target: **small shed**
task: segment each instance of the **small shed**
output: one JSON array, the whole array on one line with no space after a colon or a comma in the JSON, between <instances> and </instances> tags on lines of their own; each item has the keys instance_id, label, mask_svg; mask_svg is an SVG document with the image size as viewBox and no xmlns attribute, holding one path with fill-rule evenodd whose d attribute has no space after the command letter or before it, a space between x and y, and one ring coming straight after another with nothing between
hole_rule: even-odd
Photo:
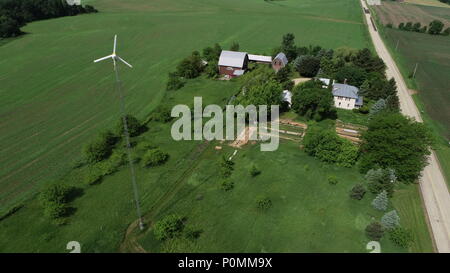
<instances>
[{"instance_id":1,"label":"small shed","mask_svg":"<svg viewBox=\"0 0 450 273\"><path fill-rule=\"evenodd\" d=\"M260 63L271 64L272 62L272 58L271 56L257 55L252 54L248 54L249 61L252 62Z\"/></svg>"},{"instance_id":2,"label":"small shed","mask_svg":"<svg viewBox=\"0 0 450 273\"><path fill-rule=\"evenodd\" d=\"M275 56L275 57L272 62L272 66L275 71L278 72L281 68L285 67L288 63L288 60L285 54L281 52Z\"/></svg>"},{"instance_id":3,"label":"small shed","mask_svg":"<svg viewBox=\"0 0 450 273\"><path fill-rule=\"evenodd\" d=\"M249 59L247 53L245 52L229 51L223 50L221 53L218 64L219 74L225 76L232 78L243 74L247 68Z\"/></svg>"},{"instance_id":4,"label":"small shed","mask_svg":"<svg viewBox=\"0 0 450 273\"><path fill-rule=\"evenodd\" d=\"M292 92L291 92L288 90L284 90L281 95L282 102L286 102L288 105L290 109L292 102Z\"/></svg>"}]
</instances>

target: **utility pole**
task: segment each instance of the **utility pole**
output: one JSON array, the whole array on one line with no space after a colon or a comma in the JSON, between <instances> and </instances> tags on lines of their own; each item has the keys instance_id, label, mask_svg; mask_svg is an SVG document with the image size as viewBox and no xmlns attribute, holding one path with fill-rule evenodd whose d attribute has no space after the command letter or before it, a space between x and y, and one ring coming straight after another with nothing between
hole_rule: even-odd
<instances>
[{"instance_id":1,"label":"utility pole","mask_svg":"<svg viewBox=\"0 0 450 273\"><path fill-rule=\"evenodd\" d=\"M396 52L399 44L399 38L396 44L395 50Z\"/></svg>"}]
</instances>

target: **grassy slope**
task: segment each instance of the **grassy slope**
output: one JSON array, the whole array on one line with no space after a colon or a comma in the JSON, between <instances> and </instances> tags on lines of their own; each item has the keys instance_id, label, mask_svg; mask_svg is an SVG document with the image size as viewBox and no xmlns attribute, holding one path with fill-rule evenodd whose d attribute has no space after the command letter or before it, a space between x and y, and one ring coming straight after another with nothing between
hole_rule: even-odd
<instances>
[{"instance_id":1,"label":"grassy slope","mask_svg":"<svg viewBox=\"0 0 450 273\"><path fill-rule=\"evenodd\" d=\"M12 216L0 221L0 252L64 252L66 243L72 240L79 241L82 245L82 252L116 252L124 231L130 222L136 218L136 214L132 194L129 170L125 165L119 172L104 179L102 183L94 186L87 186L82 183L86 171L85 168L78 169L69 173L59 182L82 188L84 193L69 205L76 208L75 214L70 217L70 222L67 226L58 227L48 221L43 215L38 200L33 199L26 203L25 207ZM197 142L175 142L170 136L170 124L150 123L148 131L136 139L138 141L147 140L158 146L170 155L170 160L163 166L148 170L137 166L137 179L141 194L142 207L144 212L154 205L156 200L171 188L178 177L191 163L190 154L196 150ZM168 100L173 104L192 101L194 96L203 95L204 104L221 103L232 95L236 87L234 82L212 81L201 78L189 82L184 88L169 95ZM197 88L204 85L204 89Z\"/></svg>"},{"instance_id":2,"label":"grassy slope","mask_svg":"<svg viewBox=\"0 0 450 273\"><path fill-rule=\"evenodd\" d=\"M280 42L282 35L287 32L295 33L300 44L318 44L333 48L344 46L359 48L368 46L367 36L354 0L338 1L286 1L273 3L257 0L220 2L209 0L159 0L150 2L141 0L120 1L90 0L101 12L96 14L62 18L31 23L23 29L29 34L0 46L0 114L2 118L0 125L0 206L3 211L10 205L36 191L43 182L55 179L67 172L70 162L79 157L81 146L104 128L110 127L118 118L118 104L112 88L113 82L110 63L92 64L93 59L106 55L111 51L112 37L116 32L119 36L119 53L135 66L133 70L126 69L121 74L125 87L128 111L142 119L158 104L163 96L167 72L182 58L194 50L198 50L217 42L226 46L238 40L242 49L254 53L267 53Z\"/></svg>"},{"instance_id":3,"label":"grassy slope","mask_svg":"<svg viewBox=\"0 0 450 273\"><path fill-rule=\"evenodd\" d=\"M174 197L173 202L160 212L159 216L176 213L187 217L187 224L204 230L195 249L201 252L366 252L365 248L368 241L364 233L365 226L371 221L372 217L379 218L381 214L369 207L373 196L369 194L361 201L350 200L348 192L354 184L362 180L361 175L354 169L349 169L323 164L301 152L297 143L282 141L279 150L269 153L261 153L258 145L247 146L234 157L235 169L230 179L236 184L232 191L225 192L219 188L221 180L216 178L218 154L230 154L234 151L228 147L220 151L211 150L188 180L186 186ZM160 251L161 244L155 240L150 231L141 240L144 247L151 252ZM257 196L269 196L274 205L266 214L256 210ZM397 252L402 251L387 240L381 240L383 252ZM263 172L253 179L249 173L251 164L256 164ZM336 175L340 181L337 186L330 185L327 181L328 175ZM202 200L195 200L198 195L204 196ZM283 169L290 170L285 172L279 172ZM193 251L189 247L184 251ZM307 164L310 169L304 169Z\"/></svg>"}]
</instances>

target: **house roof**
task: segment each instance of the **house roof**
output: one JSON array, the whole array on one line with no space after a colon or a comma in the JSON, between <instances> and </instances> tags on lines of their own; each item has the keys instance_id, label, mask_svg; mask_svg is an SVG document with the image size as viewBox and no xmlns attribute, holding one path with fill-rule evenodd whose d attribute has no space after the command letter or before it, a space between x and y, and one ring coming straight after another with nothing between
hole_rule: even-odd
<instances>
[{"instance_id":1,"label":"house roof","mask_svg":"<svg viewBox=\"0 0 450 273\"><path fill-rule=\"evenodd\" d=\"M267 56L259 55L248 54L249 59L250 61L263 62L271 63L272 62L272 58L271 56Z\"/></svg>"},{"instance_id":2,"label":"house roof","mask_svg":"<svg viewBox=\"0 0 450 273\"><path fill-rule=\"evenodd\" d=\"M359 98L358 94L359 90L357 87L345 84L342 84L337 83L333 84L333 89L332 91L334 96L339 96L349 98L357 99Z\"/></svg>"},{"instance_id":3,"label":"house roof","mask_svg":"<svg viewBox=\"0 0 450 273\"><path fill-rule=\"evenodd\" d=\"M329 86L331 79L325 78L318 78L324 85Z\"/></svg>"},{"instance_id":4,"label":"house roof","mask_svg":"<svg viewBox=\"0 0 450 273\"><path fill-rule=\"evenodd\" d=\"M280 59L283 64L286 65L288 62L288 60L285 54L281 52L279 53L275 56L274 60L276 59Z\"/></svg>"},{"instance_id":5,"label":"house roof","mask_svg":"<svg viewBox=\"0 0 450 273\"><path fill-rule=\"evenodd\" d=\"M242 52L230 51L223 50L220 56L218 65L221 66L226 66L242 68L244 66L244 62L247 55L247 53L246 52Z\"/></svg>"}]
</instances>

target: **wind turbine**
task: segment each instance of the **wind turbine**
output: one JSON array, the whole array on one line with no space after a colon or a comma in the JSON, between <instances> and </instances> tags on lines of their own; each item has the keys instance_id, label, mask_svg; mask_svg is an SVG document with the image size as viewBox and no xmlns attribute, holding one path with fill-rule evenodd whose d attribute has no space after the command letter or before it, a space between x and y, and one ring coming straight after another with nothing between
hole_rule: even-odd
<instances>
[{"instance_id":1,"label":"wind turbine","mask_svg":"<svg viewBox=\"0 0 450 273\"><path fill-rule=\"evenodd\" d=\"M94 63L100 62L108 59L112 59L115 73L116 81L117 88L121 104L121 110L122 118L124 129L125 140L126 140L128 160L130 169L134 196L139 223L139 227L142 231L144 229L144 225L141 212L139 198L138 190L137 186L134 166L131 154L131 150L130 139L125 109L125 103L123 94L121 88L121 83L119 78L118 69L118 65L117 65L119 61L132 68L132 65L127 62L120 57L116 54L117 40L117 34L114 37L114 43L113 50L112 54L98 59L94 60Z\"/></svg>"},{"instance_id":2,"label":"wind turbine","mask_svg":"<svg viewBox=\"0 0 450 273\"><path fill-rule=\"evenodd\" d=\"M117 39L117 35L114 36L114 41L113 52L112 54L98 59L93 61L96 63L110 58L113 60L114 68L115 70L116 68L116 62L119 61L123 62L125 64L131 68L132 68L132 65L127 62L117 55L116 54Z\"/></svg>"}]
</instances>

